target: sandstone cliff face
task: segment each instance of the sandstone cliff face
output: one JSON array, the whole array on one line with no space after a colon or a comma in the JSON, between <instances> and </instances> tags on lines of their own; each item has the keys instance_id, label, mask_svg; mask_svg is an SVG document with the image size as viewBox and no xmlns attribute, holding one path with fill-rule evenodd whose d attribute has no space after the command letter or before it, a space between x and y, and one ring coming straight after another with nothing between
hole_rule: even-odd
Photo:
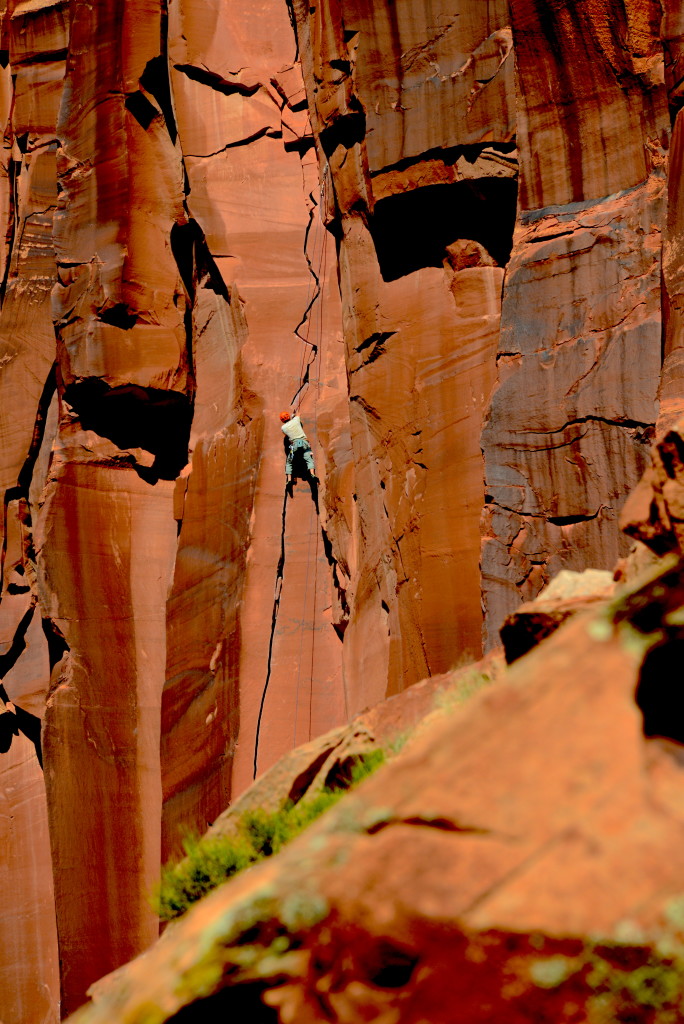
<instances>
[{"instance_id":1,"label":"sandstone cliff face","mask_svg":"<svg viewBox=\"0 0 684 1024\"><path fill-rule=\"evenodd\" d=\"M7 0L0 8L0 111L4 126L0 182L0 472L4 500L0 618L2 842L10 851L8 883L19 896L0 913L0 1018L6 1024L50 1023L62 1012L78 1007L90 982L146 947L158 932L146 895L184 828L204 830L239 792L291 748L346 721L362 708L482 651L482 600L487 645L505 617L560 568L611 567L623 548L615 520L642 469L655 422L662 362L662 423L681 406L680 15L652 0L544 4L523 0L414 2L191 0ZM322 480L317 492L300 481L285 495L279 409L300 408ZM669 178L666 154L671 118L675 124Z\"/></svg>"},{"instance_id":2,"label":"sandstone cliff face","mask_svg":"<svg viewBox=\"0 0 684 1024\"><path fill-rule=\"evenodd\" d=\"M520 0L511 4L518 82L518 127L521 158L520 203L512 255L505 281L495 387L483 436L487 498L484 516L482 565L488 641L494 643L502 617L561 568L581 569L588 563L609 569L624 550L615 527L619 509L644 469L656 414L661 362L661 248L666 216L665 154L669 130L658 3L540 5Z\"/></svg>"},{"instance_id":3,"label":"sandstone cliff face","mask_svg":"<svg viewBox=\"0 0 684 1024\"><path fill-rule=\"evenodd\" d=\"M360 527L349 541L335 534L334 549L350 572L350 620L343 650L354 708L450 666L463 653L474 656L480 651L479 516L484 496L479 424L494 378L503 269L510 251L516 199L515 101L508 3L427 6L404 3L368 7L345 0L317 5L295 4L305 79L312 84L310 107L327 186L326 221L338 240L354 468L352 501Z\"/></svg>"}]
</instances>

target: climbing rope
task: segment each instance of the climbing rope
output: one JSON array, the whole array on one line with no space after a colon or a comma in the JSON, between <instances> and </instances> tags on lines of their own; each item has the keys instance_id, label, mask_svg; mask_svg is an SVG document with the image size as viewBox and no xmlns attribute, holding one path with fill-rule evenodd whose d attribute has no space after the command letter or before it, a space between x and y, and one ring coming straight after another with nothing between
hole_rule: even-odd
<instances>
[{"instance_id":1,"label":"climbing rope","mask_svg":"<svg viewBox=\"0 0 684 1024\"><path fill-rule=\"evenodd\" d=\"M317 440L317 403L320 384L320 355L324 325L323 296L326 268L327 233L319 215L318 244L315 233L312 248L312 259L308 255L307 249L316 211L324 207L326 195L327 167L319 203L316 203L313 193L309 194L313 205L306 230L304 247L311 275L304 313L294 332L304 344L300 366L299 386L289 404L298 411L301 405L305 388L311 381L311 370L318 364L318 374L315 382L313 432L314 445ZM271 676L274 644L283 583L285 556L285 535L288 494L287 488L284 497L282 515L281 548L276 576L270 640L268 651L266 680L262 692L256 726L253 768L253 777L257 778L259 745L265 707ZM315 533L314 568L314 592L313 603L308 735L311 736L315 622L318 567L318 528ZM304 614L300 618L300 646L295 701L295 742L296 746L304 630ZM305 611L311 560L310 558L312 509L310 519L303 601ZM317 300L319 300L318 321L318 344L314 344L309 337L315 317L310 315ZM307 364L307 346L310 359ZM305 336L300 333L305 326ZM318 511L317 499L314 507Z\"/></svg>"},{"instance_id":2,"label":"climbing rope","mask_svg":"<svg viewBox=\"0 0 684 1024\"><path fill-rule=\"evenodd\" d=\"M317 405L320 386L320 364L322 356L325 321L324 302L326 283L328 240L323 220L318 218L320 242L316 274L311 270L316 282L317 314L309 317L306 330L306 340L313 323L316 342L311 348L309 364L306 369L306 381L302 371L299 393L303 392L304 384L313 385L313 440L315 445L318 438ZM313 671L315 656L316 601L318 592L318 529L317 514L314 521L312 508L309 520L309 532L306 554L306 570L302 603L302 614L300 618L299 655L297 662L297 680L295 694L295 724L294 745L297 746L297 733L299 718L299 708L304 640L304 619L308 589L312 525L315 539L313 554L313 605L311 613L311 655L309 671L308 716L307 740L311 738L311 728L313 712ZM325 175L318 210L325 209L327 175ZM317 497L315 507L317 513Z\"/></svg>"}]
</instances>

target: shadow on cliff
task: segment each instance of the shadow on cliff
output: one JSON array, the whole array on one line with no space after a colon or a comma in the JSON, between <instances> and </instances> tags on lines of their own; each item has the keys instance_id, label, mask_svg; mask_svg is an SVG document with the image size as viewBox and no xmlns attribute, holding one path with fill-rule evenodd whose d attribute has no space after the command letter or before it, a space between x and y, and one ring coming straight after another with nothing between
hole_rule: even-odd
<instances>
[{"instance_id":1,"label":"shadow on cliff","mask_svg":"<svg viewBox=\"0 0 684 1024\"><path fill-rule=\"evenodd\" d=\"M684 654L684 638L678 637L674 639L668 639L652 648L645 658L641 671L635 700L643 715L643 727L644 735L649 738L656 737L671 740L680 745L684 744L684 691L679 683L682 661ZM684 760L684 751L680 756Z\"/></svg>"},{"instance_id":2,"label":"shadow on cliff","mask_svg":"<svg viewBox=\"0 0 684 1024\"><path fill-rule=\"evenodd\" d=\"M121 449L141 448L154 456L154 463L149 467L135 465L136 472L149 483L156 483L158 479L174 480L187 462L192 413L192 404L187 395L169 390L142 387L134 383L112 388L99 378L90 378L68 385L64 392L64 399L77 414L84 429L91 430L113 442Z\"/></svg>"},{"instance_id":3,"label":"shadow on cliff","mask_svg":"<svg viewBox=\"0 0 684 1024\"><path fill-rule=\"evenodd\" d=\"M9 698L4 686L0 683L0 701L5 707L0 707L0 754L10 751L13 739L21 733L34 745L39 763L42 768L41 723L39 718L19 707L13 705L13 710L6 708ZM32 604L20 621L9 649L0 656L0 679L4 678L15 665L26 647L26 635L36 607Z\"/></svg>"},{"instance_id":4,"label":"shadow on cliff","mask_svg":"<svg viewBox=\"0 0 684 1024\"><path fill-rule=\"evenodd\" d=\"M462 238L481 243L498 266L505 266L510 258L516 210L517 184L514 179L493 177L458 181L450 184L436 184L393 195L378 201L368 224L374 243L382 276L385 281L392 281L426 267L442 267L447 246Z\"/></svg>"}]
</instances>

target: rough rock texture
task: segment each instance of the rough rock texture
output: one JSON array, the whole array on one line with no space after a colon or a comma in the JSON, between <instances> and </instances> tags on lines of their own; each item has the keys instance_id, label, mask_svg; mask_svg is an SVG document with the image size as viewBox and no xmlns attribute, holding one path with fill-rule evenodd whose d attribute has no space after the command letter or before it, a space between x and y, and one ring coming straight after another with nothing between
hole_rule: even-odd
<instances>
[{"instance_id":1,"label":"rough rock texture","mask_svg":"<svg viewBox=\"0 0 684 1024\"><path fill-rule=\"evenodd\" d=\"M179 829L205 828L253 776L258 712L264 695L257 766L261 771L291 746L346 720L339 638L331 624L332 561L310 491L299 486L283 517L283 443L274 414L295 397L309 362L311 383L301 408L321 462L316 432L345 389L334 257L315 282L311 262L333 244L314 215L319 181L287 5L262 4L255 35L252 6L196 4L43 2L3 9L5 162L2 337L4 535L2 626L9 711L2 746L22 727L35 744L41 726L20 710L43 716L49 689L44 744L51 850L46 846L46 808L40 766L15 739L19 760L2 759L11 832L22 830L12 861L12 881L22 897L2 914L11 982L1 987L0 1016L5 1024L52 1020L57 1010L55 941L52 859L62 975L62 1012L78 1006L89 983L151 942L159 927L147 901L161 863L178 844ZM286 611L272 625L274 586L280 585ZM288 576L278 585L281 536ZM30 827L35 855L24 857ZM48 1011L35 993L49 989Z\"/></svg>"},{"instance_id":2,"label":"rough rock texture","mask_svg":"<svg viewBox=\"0 0 684 1024\"><path fill-rule=\"evenodd\" d=\"M625 547L617 528L618 511L643 470L661 396L661 426L670 427L684 406L682 227L681 14L656 0L446 0L362 3L357 0L108 0L0 0L0 486L3 497L0 614L0 712L1 838L10 837L10 899L0 913L0 1020L5 1024L54 1024L60 1008L56 964L62 962L61 1013L77 1008L91 982L146 947L158 933L146 896L185 829L205 830L248 785L294 747L347 723L365 707L482 652L483 595L486 644L495 643L501 622L562 568L611 568ZM285 491L278 411L299 409L312 442L320 484ZM663 464L655 463L657 502L670 510L655 531L675 535L679 516Z\"/></svg>"},{"instance_id":3,"label":"rough rock texture","mask_svg":"<svg viewBox=\"0 0 684 1024\"><path fill-rule=\"evenodd\" d=\"M684 420L680 419L660 437L653 450L651 463L638 485L629 497L621 515L621 524L625 532L647 546L658 556L684 551Z\"/></svg>"},{"instance_id":4,"label":"rough rock texture","mask_svg":"<svg viewBox=\"0 0 684 1024\"><path fill-rule=\"evenodd\" d=\"M463 653L476 657L480 650L478 520L484 494L479 422L493 381L503 271L510 249L516 197L515 110L511 36L506 3L468 4L456 12L448 3L372 5L325 0L316 6L294 3L305 79L316 87L309 92L312 125L322 151L327 221L338 240L354 467L334 501L353 502L358 527L349 538L332 523L333 552L350 579L345 594L351 611L343 649L352 709L451 665Z\"/></svg>"},{"instance_id":5,"label":"rough rock texture","mask_svg":"<svg viewBox=\"0 0 684 1024\"><path fill-rule=\"evenodd\" d=\"M505 615L533 595L561 568L580 570L588 564L610 569L623 551L615 524L621 505L643 471L656 414L661 355L661 238L667 218L665 160L669 123L660 34L661 6L657 2L536 4L528 0L512 0L511 10L519 93L518 125L521 160L520 204L511 259L506 276L497 360L498 374L484 432L487 502L483 522L482 570L486 609L486 641L491 644Z\"/></svg>"},{"instance_id":6,"label":"rough rock texture","mask_svg":"<svg viewBox=\"0 0 684 1024\"><path fill-rule=\"evenodd\" d=\"M667 1020L653 1015L655 988L635 993L627 1016L611 1017L602 986L585 966L603 945L624 942L611 955L631 971L658 961L651 945L668 937L681 941L681 921L676 914L681 892L681 864L673 854L683 839L681 738L671 728L681 698L654 673L653 654L674 656L681 646L682 564L677 562L600 611L578 616L509 670L507 677L431 726L394 760L272 861L251 869L209 896L141 959L97 987L92 1005L74 1017L74 1024L217 1021L236 1013L254 1021L305 1022L379 1019L387 1022L532 1021ZM669 729L652 728L655 708L669 713ZM544 968L565 967L550 978Z\"/></svg>"}]
</instances>

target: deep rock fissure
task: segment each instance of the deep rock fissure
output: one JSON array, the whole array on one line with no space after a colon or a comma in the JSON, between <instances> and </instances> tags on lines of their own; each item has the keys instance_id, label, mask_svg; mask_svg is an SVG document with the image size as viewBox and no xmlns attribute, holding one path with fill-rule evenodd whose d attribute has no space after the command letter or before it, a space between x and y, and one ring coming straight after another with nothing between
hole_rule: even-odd
<instances>
[{"instance_id":1,"label":"deep rock fissure","mask_svg":"<svg viewBox=\"0 0 684 1024\"><path fill-rule=\"evenodd\" d=\"M286 488L284 495L281 522L281 531L280 554L276 570L276 575L267 661L265 681L261 696L255 736L253 771L253 776L256 780L258 769L258 758L261 729L266 699L271 678L273 649L282 589L285 559L285 535L287 506L289 495Z\"/></svg>"},{"instance_id":2,"label":"deep rock fissure","mask_svg":"<svg viewBox=\"0 0 684 1024\"><path fill-rule=\"evenodd\" d=\"M438 161L447 166L453 166L460 158L464 158L468 163L473 164L482 156L495 153L505 163L516 169L518 165L516 141L506 142L497 142L491 141L486 143L462 145L450 147L435 147L424 151L418 157L410 156L369 172L371 179L392 172L399 172L430 161Z\"/></svg>"},{"instance_id":3,"label":"deep rock fissure","mask_svg":"<svg viewBox=\"0 0 684 1024\"><path fill-rule=\"evenodd\" d=\"M669 739L679 744L684 744L684 689L679 682L684 656L684 637L677 637L658 644L650 649L643 662L634 699L643 716L643 732L646 737L657 737Z\"/></svg>"},{"instance_id":4,"label":"deep rock fissure","mask_svg":"<svg viewBox=\"0 0 684 1024\"><path fill-rule=\"evenodd\" d=\"M5 247L5 264L3 276L0 286L0 309L2 309L10 276L10 272L14 255L14 249L17 232L17 218L18 202L17 197L18 181L21 171L21 163L10 158L7 166L8 186L7 192L8 206L7 227L4 241Z\"/></svg>"}]
</instances>

